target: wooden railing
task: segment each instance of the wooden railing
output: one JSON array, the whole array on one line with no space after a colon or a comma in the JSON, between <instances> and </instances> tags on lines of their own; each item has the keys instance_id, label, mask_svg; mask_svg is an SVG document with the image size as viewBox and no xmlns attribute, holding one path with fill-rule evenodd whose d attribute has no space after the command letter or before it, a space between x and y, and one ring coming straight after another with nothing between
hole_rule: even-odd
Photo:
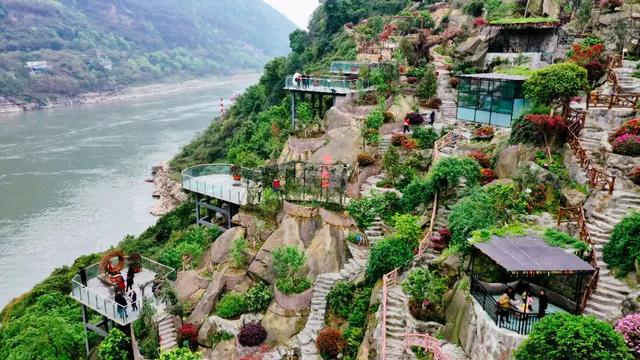
<instances>
[{"instance_id":1,"label":"wooden railing","mask_svg":"<svg viewBox=\"0 0 640 360\"><path fill-rule=\"evenodd\" d=\"M567 208L560 208L558 213L557 222L557 226L564 222L577 224L580 239L588 245L590 249L589 262L596 270L593 276L588 282L583 295L580 301L579 310L583 311L589 298L596 288L599 277L599 267L597 263L597 259L595 249L595 245L591 237L587 224L584 208L581 205Z\"/></svg>"},{"instance_id":2,"label":"wooden railing","mask_svg":"<svg viewBox=\"0 0 640 360\"><path fill-rule=\"evenodd\" d=\"M621 94L616 92L612 94L608 94L590 93L587 96L587 108L594 107L606 107L609 109L613 108L614 106L618 107L634 109L632 110L637 111L640 109L640 94Z\"/></svg>"},{"instance_id":3,"label":"wooden railing","mask_svg":"<svg viewBox=\"0 0 640 360\"><path fill-rule=\"evenodd\" d=\"M388 286L394 284L397 280L401 268L397 268L382 276L383 285L382 290L382 320L381 359L386 360L387 339L386 336L387 320ZM413 343L417 335L423 337L422 343L409 345L421 346L432 353L434 356L434 360L448 360L448 357L444 354L440 348L439 343L427 339L427 337L431 338L429 335L407 334L404 342L406 347L408 343ZM420 257L428 246L435 223L435 219L437 212L437 205L438 197L436 193L434 199L429 229L420 243L416 257ZM458 139L460 135L456 131L452 131L435 142L433 152L433 162L440 158L440 149L455 143ZM412 258L409 262L413 261Z\"/></svg>"},{"instance_id":4,"label":"wooden railing","mask_svg":"<svg viewBox=\"0 0 640 360\"><path fill-rule=\"evenodd\" d=\"M413 346L420 347L433 354L433 360L448 360L448 357L441 349L439 340L434 337L427 334L406 334L404 341L404 345L405 349L409 349Z\"/></svg>"},{"instance_id":5,"label":"wooden railing","mask_svg":"<svg viewBox=\"0 0 640 360\"><path fill-rule=\"evenodd\" d=\"M562 111L568 127L568 142L576 157L578 162L587 174L589 186L592 188L601 188L609 191L609 195L613 193L616 177L597 168L593 164L587 153L580 143L578 135L584 126L586 117L586 112L572 109Z\"/></svg>"}]
</instances>

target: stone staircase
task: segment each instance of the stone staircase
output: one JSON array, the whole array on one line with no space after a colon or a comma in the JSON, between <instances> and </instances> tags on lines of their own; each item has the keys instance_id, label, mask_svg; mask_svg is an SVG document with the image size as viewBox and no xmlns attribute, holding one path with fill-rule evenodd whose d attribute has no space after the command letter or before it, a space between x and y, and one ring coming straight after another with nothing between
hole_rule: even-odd
<instances>
[{"instance_id":1,"label":"stone staircase","mask_svg":"<svg viewBox=\"0 0 640 360\"><path fill-rule=\"evenodd\" d=\"M391 145L392 135L393 134L383 134L385 135L381 135L381 138L380 143L378 147L378 153L382 156L384 155Z\"/></svg>"},{"instance_id":2,"label":"stone staircase","mask_svg":"<svg viewBox=\"0 0 640 360\"><path fill-rule=\"evenodd\" d=\"M158 327L160 347L161 351L168 351L177 347L178 347L177 338L177 332L174 325L173 316L166 316L158 323Z\"/></svg>"},{"instance_id":3,"label":"stone staircase","mask_svg":"<svg viewBox=\"0 0 640 360\"><path fill-rule=\"evenodd\" d=\"M297 339L301 349L300 359L305 360L320 360L315 341L320 330L324 327L326 310L327 295L333 287L338 281L352 281L360 277L365 272L369 252L369 248L362 248L349 243L349 249L352 255L352 257L345 265L340 272L334 273L324 273L317 276L314 284L313 297L311 303L311 311L304 328L297 336ZM374 242L382 237L381 219L376 219L372 225L364 232L368 235L369 241Z\"/></svg>"},{"instance_id":4,"label":"stone staircase","mask_svg":"<svg viewBox=\"0 0 640 360\"><path fill-rule=\"evenodd\" d=\"M618 79L618 83L620 87L620 93L635 94L640 93L640 79L632 77L633 72L636 71L636 67L639 62L627 61L626 59L623 63L623 67L614 69L617 75Z\"/></svg>"},{"instance_id":5,"label":"stone staircase","mask_svg":"<svg viewBox=\"0 0 640 360\"><path fill-rule=\"evenodd\" d=\"M604 211L599 211L600 206L592 206L592 211L587 210L587 224L594 244L597 262L600 269L600 274L597 287L588 300L584 313L595 315L602 320L609 321L617 320L622 316L621 311L622 303L631 290L625 283L615 278L606 264L603 260L603 247L609 240L614 227L628 214L633 211L640 211L640 193L616 190L608 201Z\"/></svg>"},{"instance_id":6,"label":"stone staircase","mask_svg":"<svg viewBox=\"0 0 640 360\"><path fill-rule=\"evenodd\" d=\"M433 53L435 69L438 73L437 90L438 97L442 100L442 105L440 110L444 121L455 121L456 117L456 96L450 84L450 72L446 68L446 61L444 56L434 53Z\"/></svg>"},{"instance_id":7,"label":"stone staircase","mask_svg":"<svg viewBox=\"0 0 640 360\"><path fill-rule=\"evenodd\" d=\"M403 291L401 285L401 281L399 277L397 282L388 286L388 293L386 331L386 356L387 360L402 360L404 356L404 338L407 332L407 327L405 315L405 304L407 297Z\"/></svg>"}]
</instances>

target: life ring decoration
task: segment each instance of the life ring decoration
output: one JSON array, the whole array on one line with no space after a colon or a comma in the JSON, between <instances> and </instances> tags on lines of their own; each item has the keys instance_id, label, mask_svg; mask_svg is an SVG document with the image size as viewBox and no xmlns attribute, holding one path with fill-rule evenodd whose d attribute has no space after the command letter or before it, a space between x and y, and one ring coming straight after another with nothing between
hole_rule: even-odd
<instances>
[{"instance_id":1,"label":"life ring decoration","mask_svg":"<svg viewBox=\"0 0 640 360\"><path fill-rule=\"evenodd\" d=\"M123 251L118 249L107 252L102 258L100 264L100 268L103 272L108 274L112 276L115 275L119 275L123 268L125 267L126 259L125 255ZM117 262L115 264L113 260L117 258Z\"/></svg>"}]
</instances>

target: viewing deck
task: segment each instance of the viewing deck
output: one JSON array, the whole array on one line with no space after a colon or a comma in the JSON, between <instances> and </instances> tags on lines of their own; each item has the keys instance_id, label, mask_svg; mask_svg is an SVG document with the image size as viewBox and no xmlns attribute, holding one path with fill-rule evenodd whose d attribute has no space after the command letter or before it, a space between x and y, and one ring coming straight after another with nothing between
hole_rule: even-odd
<instances>
[{"instance_id":1,"label":"viewing deck","mask_svg":"<svg viewBox=\"0 0 640 360\"><path fill-rule=\"evenodd\" d=\"M82 276L78 273L72 280L72 288L71 297L91 309L120 325L127 325L134 321L139 317L142 306L143 299L154 299L156 304L161 299L156 299L155 295L152 288L155 279L162 278L171 280L175 280L175 270L150 259L142 257L141 262L142 267L140 272L134 274L134 289L137 294L137 298L136 305L138 310L134 311L131 303L128 299L128 305L126 309L114 301L115 294L114 287L108 280L105 275L100 269L100 264L95 264L90 266L85 269L86 277L86 285L83 285ZM128 263L122 271L122 276L126 278Z\"/></svg>"},{"instance_id":2,"label":"viewing deck","mask_svg":"<svg viewBox=\"0 0 640 360\"><path fill-rule=\"evenodd\" d=\"M241 171L242 176L240 181L233 180L231 173L231 164L204 164L185 169L182 173L182 185L183 189L241 206L251 203L250 191L257 187L257 183L252 180L256 173L254 170L243 168Z\"/></svg>"},{"instance_id":3,"label":"viewing deck","mask_svg":"<svg viewBox=\"0 0 640 360\"><path fill-rule=\"evenodd\" d=\"M373 65L368 62L360 61L335 61L331 63L330 72L336 74L357 75L362 67L370 67Z\"/></svg>"},{"instance_id":4,"label":"viewing deck","mask_svg":"<svg viewBox=\"0 0 640 360\"><path fill-rule=\"evenodd\" d=\"M285 82L284 90L313 93L314 93L344 96L354 93L356 93L360 90L368 91L370 86L366 83L361 83L359 80L349 79L337 76L329 77L310 77L295 83L293 76L287 76Z\"/></svg>"}]
</instances>

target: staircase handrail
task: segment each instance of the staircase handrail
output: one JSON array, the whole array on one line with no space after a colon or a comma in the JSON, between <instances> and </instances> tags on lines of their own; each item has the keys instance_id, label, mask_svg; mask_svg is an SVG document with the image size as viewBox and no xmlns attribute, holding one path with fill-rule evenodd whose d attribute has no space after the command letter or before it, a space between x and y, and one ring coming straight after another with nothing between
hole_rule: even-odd
<instances>
[{"instance_id":1,"label":"staircase handrail","mask_svg":"<svg viewBox=\"0 0 640 360\"><path fill-rule=\"evenodd\" d=\"M436 338L428 334L419 334L414 333L405 335L404 344L405 349L415 346L421 347L426 350L433 354L433 360L448 360L448 356L443 352L440 346L440 341Z\"/></svg>"},{"instance_id":2,"label":"staircase handrail","mask_svg":"<svg viewBox=\"0 0 640 360\"><path fill-rule=\"evenodd\" d=\"M587 109L591 107L606 107L610 109L616 106L624 108L629 108L635 111L640 110L640 94L628 93L621 93L615 92L611 94L588 93L587 98Z\"/></svg>"}]
</instances>

